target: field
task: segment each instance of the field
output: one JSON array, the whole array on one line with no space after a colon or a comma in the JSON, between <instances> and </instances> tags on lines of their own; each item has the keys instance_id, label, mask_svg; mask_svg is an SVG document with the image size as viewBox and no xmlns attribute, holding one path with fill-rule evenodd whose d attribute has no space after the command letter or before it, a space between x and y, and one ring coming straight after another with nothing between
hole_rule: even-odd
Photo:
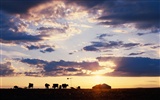
<instances>
[{"instance_id":1,"label":"field","mask_svg":"<svg viewBox=\"0 0 160 100\"><path fill-rule=\"evenodd\" d=\"M134 89L117 89L103 90L83 89L0 89L0 98L4 98L0 100L14 100L18 99L25 100L23 99L27 100L25 99L31 100L35 99L44 100L160 100L160 88L136 88Z\"/></svg>"}]
</instances>

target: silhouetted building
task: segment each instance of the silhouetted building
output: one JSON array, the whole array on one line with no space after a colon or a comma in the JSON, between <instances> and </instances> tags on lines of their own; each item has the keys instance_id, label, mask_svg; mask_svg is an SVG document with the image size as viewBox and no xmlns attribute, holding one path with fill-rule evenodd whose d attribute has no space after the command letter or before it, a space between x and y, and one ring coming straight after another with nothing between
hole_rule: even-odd
<instances>
[{"instance_id":1,"label":"silhouetted building","mask_svg":"<svg viewBox=\"0 0 160 100\"><path fill-rule=\"evenodd\" d=\"M20 88L17 86L12 87L15 89L16 89Z\"/></svg>"},{"instance_id":2,"label":"silhouetted building","mask_svg":"<svg viewBox=\"0 0 160 100\"><path fill-rule=\"evenodd\" d=\"M71 87L71 89L76 89L73 87Z\"/></svg>"},{"instance_id":3,"label":"silhouetted building","mask_svg":"<svg viewBox=\"0 0 160 100\"><path fill-rule=\"evenodd\" d=\"M99 84L94 86L93 85L92 89L111 89L111 86L110 86L106 84Z\"/></svg>"},{"instance_id":4,"label":"silhouetted building","mask_svg":"<svg viewBox=\"0 0 160 100\"><path fill-rule=\"evenodd\" d=\"M81 89L80 85L79 87L78 85L77 89Z\"/></svg>"},{"instance_id":5,"label":"silhouetted building","mask_svg":"<svg viewBox=\"0 0 160 100\"><path fill-rule=\"evenodd\" d=\"M13 89L23 89L21 87L15 86L14 85Z\"/></svg>"}]
</instances>

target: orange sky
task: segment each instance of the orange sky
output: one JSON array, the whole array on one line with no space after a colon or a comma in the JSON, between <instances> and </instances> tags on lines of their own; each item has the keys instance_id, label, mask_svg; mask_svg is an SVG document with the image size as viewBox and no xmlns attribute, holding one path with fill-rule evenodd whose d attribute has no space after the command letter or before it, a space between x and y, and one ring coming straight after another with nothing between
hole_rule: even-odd
<instances>
[{"instance_id":1,"label":"orange sky","mask_svg":"<svg viewBox=\"0 0 160 100\"><path fill-rule=\"evenodd\" d=\"M160 85L159 83L160 77L116 77L92 76L82 76L84 77L78 76L74 76L70 77L72 78L71 80L67 80L67 76L65 77L31 77L1 77L1 88L11 88L15 85L16 85L23 88L23 87L27 87L29 82L33 83L35 88L44 88L44 84L47 83L48 83L52 86L53 83L56 83L61 84L65 83L69 84L69 88L70 87L72 83L72 87L82 86L80 87L82 88L93 88L91 87L97 84L101 84L105 83L112 86L112 88L129 88L146 87L160 87Z\"/></svg>"}]
</instances>

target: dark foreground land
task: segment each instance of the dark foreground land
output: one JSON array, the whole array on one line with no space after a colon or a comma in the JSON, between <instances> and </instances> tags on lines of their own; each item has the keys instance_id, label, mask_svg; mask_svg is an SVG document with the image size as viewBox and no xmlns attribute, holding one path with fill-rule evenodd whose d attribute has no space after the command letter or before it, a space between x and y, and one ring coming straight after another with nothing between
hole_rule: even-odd
<instances>
[{"instance_id":1,"label":"dark foreground land","mask_svg":"<svg viewBox=\"0 0 160 100\"><path fill-rule=\"evenodd\" d=\"M102 90L84 89L60 89L62 90L57 89L53 90L55 89L0 89L0 99L3 100L28 100L49 100L160 100L160 88L138 88L134 89L120 89Z\"/></svg>"}]
</instances>

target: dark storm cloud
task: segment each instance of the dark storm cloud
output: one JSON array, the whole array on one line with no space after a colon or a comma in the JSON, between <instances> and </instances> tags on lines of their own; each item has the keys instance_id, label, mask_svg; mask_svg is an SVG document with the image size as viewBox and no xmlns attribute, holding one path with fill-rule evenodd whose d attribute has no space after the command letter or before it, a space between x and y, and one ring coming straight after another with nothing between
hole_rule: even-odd
<instances>
[{"instance_id":1,"label":"dark storm cloud","mask_svg":"<svg viewBox=\"0 0 160 100\"><path fill-rule=\"evenodd\" d=\"M160 12L159 8L160 2L157 0L137 1L139 0L130 1L132 0L122 0L117 2L110 8L109 9L111 10L106 11L107 14L104 13L99 19L100 20L106 21L106 22L101 22L101 24L112 25L120 25L124 24L133 23L135 24L136 28L143 29L149 29L156 28L160 28L159 23L160 19L159 10ZM106 8L107 10L107 6L106 4ZM109 21L106 20L111 20Z\"/></svg>"},{"instance_id":2,"label":"dark storm cloud","mask_svg":"<svg viewBox=\"0 0 160 100\"><path fill-rule=\"evenodd\" d=\"M83 49L83 50L88 51L99 51L107 49L115 48L119 48L123 47L129 49L127 48L131 48L141 45L138 43L123 43L123 41L112 41L104 42L106 41L102 41L100 42L91 42L92 44L88 46L85 46Z\"/></svg>"},{"instance_id":3,"label":"dark storm cloud","mask_svg":"<svg viewBox=\"0 0 160 100\"><path fill-rule=\"evenodd\" d=\"M65 75L70 75L66 73L70 72L74 72L75 74L73 75L77 75L77 73L82 73L82 69L83 70L95 71L98 70L102 68L98 63L99 62L84 62L86 61L81 62L67 61L62 60L58 61L46 61L38 59L21 59L23 60L19 60L23 63L24 63L31 65L35 65L38 69L39 66L39 68L43 68L44 72L43 70L41 74L43 74L47 76L48 74L48 76L55 75L60 75L58 74ZM86 74L85 72L84 74Z\"/></svg>"},{"instance_id":4,"label":"dark storm cloud","mask_svg":"<svg viewBox=\"0 0 160 100\"><path fill-rule=\"evenodd\" d=\"M35 35L35 36L27 34L28 33L22 32L15 32L8 30L9 31L5 30L7 31L1 31L1 33L0 42L5 43L11 43L18 44L24 42L22 43L26 42L24 43L29 42L36 42L44 40L42 38L45 36L43 35Z\"/></svg>"},{"instance_id":5,"label":"dark storm cloud","mask_svg":"<svg viewBox=\"0 0 160 100\"><path fill-rule=\"evenodd\" d=\"M14 70L15 69L11 68L11 63L9 62L4 63L2 64L1 62L0 67L0 76L10 76L14 74Z\"/></svg>"},{"instance_id":6,"label":"dark storm cloud","mask_svg":"<svg viewBox=\"0 0 160 100\"><path fill-rule=\"evenodd\" d=\"M143 58L141 57L98 57L97 59L100 61L108 61L110 60L114 62L117 66L114 71L115 72L112 72L105 75L116 76L160 76L160 59Z\"/></svg>"},{"instance_id":7,"label":"dark storm cloud","mask_svg":"<svg viewBox=\"0 0 160 100\"><path fill-rule=\"evenodd\" d=\"M1 35L0 40L0 42L5 43L11 43L18 44L24 42L22 43L27 42L36 42L40 41L44 40L42 38L47 36L45 35L30 35L29 33L21 31L19 31L19 27L24 26L22 27L26 27L25 23L24 23L18 19L13 16L11 16L3 12L0 12L0 19L1 17L0 22L1 23L0 26L1 30L0 35Z\"/></svg>"},{"instance_id":8,"label":"dark storm cloud","mask_svg":"<svg viewBox=\"0 0 160 100\"><path fill-rule=\"evenodd\" d=\"M139 53L130 53L129 56L134 55L140 55L146 52L141 52Z\"/></svg>"},{"instance_id":9,"label":"dark storm cloud","mask_svg":"<svg viewBox=\"0 0 160 100\"><path fill-rule=\"evenodd\" d=\"M159 10L160 11L159 7L160 3L159 0L66 0L70 3L75 3L84 7L90 10L104 9L102 14L98 19L103 21L99 23L105 25L110 25L114 26L121 25L125 24L134 23L136 28L141 29L145 29L160 28L159 22L160 20Z\"/></svg>"},{"instance_id":10,"label":"dark storm cloud","mask_svg":"<svg viewBox=\"0 0 160 100\"><path fill-rule=\"evenodd\" d=\"M2 10L9 13L14 13L12 14L17 13L26 13L30 8L38 5L39 4L44 3L48 1L52 1L50 0L1 0L0 3L0 10Z\"/></svg>"},{"instance_id":11,"label":"dark storm cloud","mask_svg":"<svg viewBox=\"0 0 160 100\"><path fill-rule=\"evenodd\" d=\"M79 5L83 6L87 8L91 8L97 6L97 5L101 5L106 1L110 1L108 0L66 0L67 3L75 3Z\"/></svg>"}]
</instances>

